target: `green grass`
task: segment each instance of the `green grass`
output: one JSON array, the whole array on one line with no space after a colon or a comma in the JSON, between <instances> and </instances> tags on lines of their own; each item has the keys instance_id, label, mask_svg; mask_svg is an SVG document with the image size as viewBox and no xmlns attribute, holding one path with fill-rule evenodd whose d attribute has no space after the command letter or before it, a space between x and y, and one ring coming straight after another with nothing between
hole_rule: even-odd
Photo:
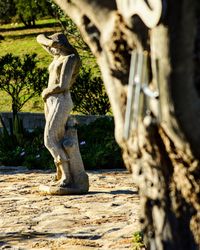
<instances>
[{"instance_id":1,"label":"green grass","mask_svg":"<svg viewBox=\"0 0 200 250\"><path fill-rule=\"evenodd\" d=\"M11 98L10 100L9 94L8 96L5 92L1 91L0 92L0 111L4 111L9 112L11 111Z\"/></svg>"},{"instance_id":2,"label":"green grass","mask_svg":"<svg viewBox=\"0 0 200 250\"><path fill-rule=\"evenodd\" d=\"M24 105L21 111L24 112L43 112L43 105L44 107L43 101L41 97L34 97ZM0 112L10 112L12 111L11 102L11 97L6 93L2 91L0 91Z\"/></svg>"},{"instance_id":3,"label":"green grass","mask_svg":"<svg viewBox=\"0 0 200 250\"><path fill-rule=\"evenodd\" d=\"M52 57L37 43L36 38L38 34L43 33L49 34L61 31L61 30L57 23L52 19L48 19L50 20L42 20L37 22L35 28L28 28L30 29L25 28L22 24L18 24L17 26L11 26L11 24L2 25L0 29L0 33L4 38L5 39L1 41L0 46L0 56L2 56L8 53L11 53L15 55L22 56L25 54L29 53L34 53L38 54L39 64L39 66L43 67L47 67L50 62Z\"/></svg>"},{"instance_id":4,"label":"green grass","mask_svg":"<svg viewBox=\"0 0 200 250\"><path fill-rule=\"evenodd\" d=\"M1 50L0 55L1 56L6 55L4 54L11 53L19 56L23 56L24 54L31 53L37 53L39 61L38 66L42 66L43 67L47 66L50 62L51 60L51 56L46 53L46 54L43 53L43 49L40 47L38 45L35 41L35 39L30 37L27 37L23 39L8 39L2 43L0 45Z\"/></svg>"},{"instance_id":5,"label":"green grass","mask_svg":"<svg viewBox=\"0 0 200 250\"><path fill-rule=\"evenodd\" d=\"M48 67L48 66L52 59L51 55L50 55L37 43L36 38L38 34L44 33L48 35L58 32L61 32L61 28L55 19L50 19L46 20L38 20L36 23L36 27L32 28L26 28L21 24L17 24L15 27L10 24L2 25L0 28L0 33L4 38L4 40L0 41L0 57L8 53L12 53L16 55L22 56L27 53L34 53L38 54L39 66ZM83 52L82 50L78 49L78 51L82 58L83 62L89 64L93 67L96 63L94 58L88 58L87 52ZM71 35L68 38L70 42L74 45L74 39Z\"/></svg>"}]
</instances>

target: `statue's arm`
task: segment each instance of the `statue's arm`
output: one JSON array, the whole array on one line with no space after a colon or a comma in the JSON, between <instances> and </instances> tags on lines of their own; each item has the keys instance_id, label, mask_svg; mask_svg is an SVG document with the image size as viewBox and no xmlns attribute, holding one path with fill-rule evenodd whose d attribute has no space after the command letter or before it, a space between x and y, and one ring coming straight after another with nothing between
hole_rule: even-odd
<instances>
[{"instance_id":1,"label":"statue's arm","mask_svg":"<svg viewBox=\"0 0 200 250\"><path fill-rule=\"evenodd\" d=\"M78 57L74 54L67 56L62 65L60 75L59 84L51 87L45 88L42 93L42 97L44 100L44 102L49 95L62 93L66 91L70 88L70 83L72 79L73 71L74 73L74 68L77 62L78 62L77 58Z\"/></svg>"},{"instance_id":2,"label":"statue's arm","mask_svg":"<svg viewBox=\"0 0 200 250\"><path fill-rule=\"evenodd\" d=\"M45 88L42 92L42 97L44 101L46 100L49 95L56 94L64 92L65 91L61 89L59 85L58 85L54 87L49 88L51 87Z\"/></svg>"}]
</instances>

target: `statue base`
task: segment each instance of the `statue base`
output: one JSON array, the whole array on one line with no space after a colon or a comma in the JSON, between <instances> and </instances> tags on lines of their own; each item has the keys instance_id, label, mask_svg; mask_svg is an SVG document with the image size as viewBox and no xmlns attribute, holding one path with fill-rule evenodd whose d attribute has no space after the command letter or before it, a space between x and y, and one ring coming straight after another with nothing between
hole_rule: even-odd
<instances>
[{"instance_id":1,"label":"statue base","mask_svg":"<svg viewBox=\"0 0 200 250\"><path fill-rule=\"evenodd\" d=\"M44 195L76 195L87 194L89 188L87 189L74 188L66 187L61 187L57 185L40 185L39 188L40 193Z\"/></svg>"}]
</instances>

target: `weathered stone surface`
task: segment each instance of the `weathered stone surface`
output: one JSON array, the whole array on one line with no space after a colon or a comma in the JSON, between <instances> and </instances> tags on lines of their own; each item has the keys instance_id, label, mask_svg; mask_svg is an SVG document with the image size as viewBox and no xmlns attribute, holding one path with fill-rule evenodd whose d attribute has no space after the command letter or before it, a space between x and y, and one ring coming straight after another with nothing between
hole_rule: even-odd
<instances>
[{"instance_id":1,"label":"weathered stone surface","mask_svg":"<svg viewBox=\"0 0 200 250\"><path fill-rule=\"evenodd\" d=\"M139 201L136 188L132 181L131 175L125 171L93 171L89 172L90 184L90 192L86 195L77 195L59 196L41 195L38 187L40 183L48 184L51 180L53 174L46 172L37 171L15 172L6 172L0 169L0 187L1 191L0 196L1 201L0 212L0 249L62 249L79 250L102 249L131 249L131 242L132 234L139 229L138 221Z\"/></svg>"}]
</instances>

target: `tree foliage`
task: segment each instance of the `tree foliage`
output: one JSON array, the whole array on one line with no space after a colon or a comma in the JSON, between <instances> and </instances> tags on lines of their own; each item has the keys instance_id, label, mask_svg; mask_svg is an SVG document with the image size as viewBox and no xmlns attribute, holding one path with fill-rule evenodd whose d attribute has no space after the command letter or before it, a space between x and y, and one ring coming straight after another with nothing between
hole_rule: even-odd
<instances>
[{"instance_id":1,"label":"tree foliage","mask_svg":"<svg viewBox=\"0 0 200 250\"><path fill-rule=\"evenodd\" d=\"M15 20L19 20L27 27L33 26L35 25L35 21L39 18L47 16L52 16L53 11L52 6L50 2L46 0L40 0L42 1L36 0L1 0L0 3L0 21L6 23L10 22L14 18Z\"/></svg>"},{"instance_id":2,"label":"tree foliage","mask_svg":"<svg viewBox=\"0 0 200 250\"><path fill-rule=\"evenodd\" d=\"M8 23L15 14L15 5L13 1L14 0L1 0L0 3L0 21L6 23Z\"/></svg>"},{"instance_id":3,"label":"tree foliage","mask_svg":"<svg viewBox=\"0 0 200 250\"><path fill-rule=\"evenodd\" d=\"M21 21L26 27L35 26L35 22L37 18L44 16L49 14L50 4L49 6L48 1L44 0L38 1L40 0L15 0L15 4L16 10L17 15Z\"/></svg>"},{"instance_id":4,"label":"tree foliage","mask_svg":"<svg viewBox=\"0 0 200 250\"><path fill-rule=\"evenodd\" d=\"M81 35L79 30L76 25L69 16L65 15L62 9L57 5L52 1L54 0L48 0L49 5L49 14L56 19L59 23L62 29L62 32L69 37L70 42L72 42L74 47L80 51L78 52L82 54L80 55L83 57L94 57L90 49L83 39Z\"/></svg>"},{"instance_id":5,"label":"tree foliage","mask_svg":"<svg viewBox=\"0 0 200 250\"><path fill-rule=\"evenodd\" d=\"M76 81L71 90L71 93L74 104L74 111L87 115L103 115L107 114L110 110L110 105L108 97L106 93L104 85L102 80L100 76L94 76L92 73L91 69L85 68L87 67L82 67Z\"/></svg>"},{"instance_id":6,"label":"tree foliage","mask_svg":"<svg viewBox=\"0 0 200 250\"><path fill-rule=\"evenodd\" d=\"M15 56L11 54L7 54L0 58L0 89L8 93L12 99L12 105L13 117L20 111L24 104L34 96L39 95L47 82L47 73L46 69L38 68L37 65L36 54L27 54L22 58Z\"/></svg>"},{"instance_id":7,"label":"tree foliage","mask_svg":"<svg viewBox=\"0 0 200 250\"><path fill-rule=\"evenodd\" d=\"M80 150L84 164L85 168L90 169L104 168L109 169L114 167L123 168L124 166L121 154L121 149L117 144L114 137L114 122L112 116L105 116L98 118L93 122L89 123L91 124L79 125L77 126L78 136L80 143ZM103 140L102 138L103 135Z\"/></svg>"}]
</instances>

